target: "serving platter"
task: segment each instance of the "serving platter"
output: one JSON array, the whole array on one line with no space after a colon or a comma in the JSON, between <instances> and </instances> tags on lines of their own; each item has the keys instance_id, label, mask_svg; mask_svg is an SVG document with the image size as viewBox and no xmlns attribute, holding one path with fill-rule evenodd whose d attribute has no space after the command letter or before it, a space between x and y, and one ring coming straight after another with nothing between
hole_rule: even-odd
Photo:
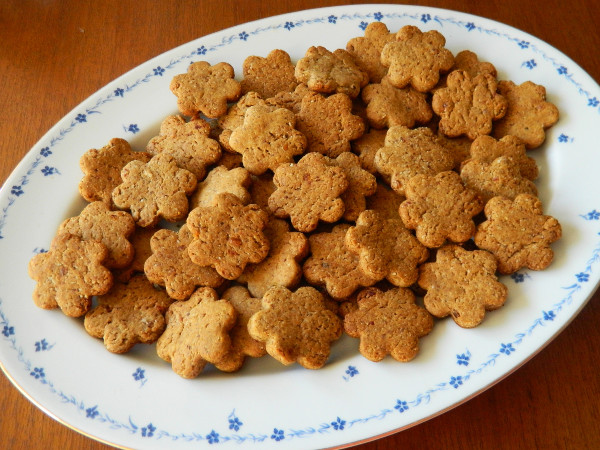
<instances>
[{"instance_id":1,"label":"serving platter","mask_svg":"<svg viewBox=\"0 0 600 450\"><path fill-rule=\"evenodd\" d=\"M193 448L236 444L255 447L316 448L345 446L409 427L460 404L505 377L535 355L576 316L599 284L596 266L600 252L600 206L594 195L600 186L594 168L599 161L589 130L600 123L600 88L580 67L553 47L521 31L487 19L446 10L398 5L358 5L303 11L244 24L196 40L150 60L101 89L63 118L33 147L3 185L0 200L0 362L7 375L26 396L54 418L91 437L124 448ZM123 137L139 150L156 134L163 117L177 112L176 100L167 85L193 61L230 62L239 78L243 61L249 55L265 56L274 48L283 48L297 61L311 45L322 45L329 49L344 48L350 38L363 35L367 23L382 20L392 32L407 24L441 31L453 53L468 48L496 66L499 79L509 79L518 84L528 80L546 86L549 101L559 106L561 120L548 131L545 146L530 152L540 167L538 187L545 211L562 222L564 237L554 245L555 261L545 272L522 271L502 279L509 288L509 299L503 308L490 314L479 328L464 331L448 320L438 321L432 334L421 340L421 353L411 363L399 363L389 359L373 364L358 354L358 341L347 337L334 344L330 361L323 369L312 371L296 366L284 367L270 358L249 360L240 372L226 375L210 368L194 380L180 379L155 353L154 346L139 345L127 355L110 355L100 342L86 335L80 319L69 319L58 311L40 311L31 300L34 283L27 275L27 263L35 253L46 251L59 223L78 213L84 205L76 190L81 176L79 157L90 148L101 148L113 137Z\"/></svg>"}]
</instances>

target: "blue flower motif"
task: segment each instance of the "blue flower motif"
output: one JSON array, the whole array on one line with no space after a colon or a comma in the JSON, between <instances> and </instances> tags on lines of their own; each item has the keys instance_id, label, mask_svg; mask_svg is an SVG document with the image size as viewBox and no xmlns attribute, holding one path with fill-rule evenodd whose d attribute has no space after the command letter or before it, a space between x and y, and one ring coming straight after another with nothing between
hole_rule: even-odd
<instances>
[{"instance_id":1,"label":"blue flower motif","mask_svg":"<svg viewBox=\"0 0 600 450\"><path fill-rule=\"evenodd\" d=\"M11 188L11 194L18 196L22 195L24 192L21 186L16 186L16 185Z\"/></svg>"},{"instance_id":2,"label":"blue flower motif","mask_svg":"<svg viewBox=\"0 0 600 450\"><path fill-rule=\"evenodd\" d=\"M140 367L138 367L134 373L132 375L134 379L134 380L139 381L145 379L145 370Z\"/></svg>"},{"instance_id":3,"label":"blue flower motif","mask_svg":"<svg viewBox=\"0 0 600 450\"><path fill-rule=\"evenodd\" d=\"M330 423L335 430L343 430L347 421L343 420L339 417L337 417L336 421Z\"/></svg>"},{"instance_id":4,"label":"blue flower motif","mask_svg":"<svg viewBox=\"0 0 600 450\"><path fill-rule=\"evenodd\" d=\"M345 373L351 377L352 377L358 374L360 372L354 366L350 365L346 370Z\"/></svg>"},{"instance_id":5,"label":"blue flower motif","mask_svg":"<svg viewBox=\"0 0 600 450\"><path fill-rule=\"evenodd\" d=\"M155 431L156 431L156 427L151 423L149 423L145 428L144 426L141 430L141 433L142 437L151 437L153 436Z\"/></svg>"},{"instance_id":6,"label":"blue flower motif","mask_svg":"<svg viewBox=\"0 0 600 450\"><path fill-rule=\"evenodd\" d=\"M406 401L397 400L396 405L393 407L400 413L402 413L409 409L409 407Z\"/></svg>"},{"instance_id":7,"label":"blue flower motif","mask_svg":"<svg viewBox=\"0 0 600 450\"><path fill-rule=\"evenodd\" d=\"M44 176L49 176L54 174L57 173L57 169L53 167L45 166L41 171Z\"/></svg>"},{"instance_id":8,"label":"blue flower motif","mask_svg":"<svg viewBox=\"0 0 600 450\"><path fill-rule=\"evenodd\" d=\"M207 52L207 48L203 45L197 49L196 53L199 55L205 55Z\"/></svg>"},{"instance_id":9,"label":"blue flower motif","mask_svg":"<svg viewBox=\"0 0 600 450\"><path fill-rule=\"evenodd\" d=\"M76 116L75 120L80 123L83 123L87 121L86 115L81 113Z\"/></svg>"},{"instance_id":10,"label":"blue flower motif","mask_svg":"<svg viewBox=\"0 0 600 450\"><path fill-rule=\"evenodd\" d=\"M127 127L126 131L130 132L134 134L135 134L140 131L138 125L136 124L131 124Z\"/></svg>"},{"instance_id":11,"label":"blue flower motif","mask_svg":"<svg viewBox=\"0 0 600 450\"><path fill-rule=\"evenodd\" d=\"M6 337L8 337L15 334L14 327L6 325L3 327L2 334Z\"/></svg>"},{"instance_id":12,"label":"blue flower motif","mask_svg":"<svg viewBox=\"0 0 600 450\"><path fill-rule=\"evenodd\" d=\"M522 49L526 49L529 48L530 43L527 41L521 40L518 44Z\"/></svg>"},{"instance_id":13,"label":"blue flower motif","mask_svg":"<svg viewBox=\"0 0 600 450\"><path fill-rule=\"evenodd\" d=\"M274 427L273 433L270 438L276 441L280 441L284 439L285 439L284 432L285 431L275 428Z\"/></svg>"},{"instance_id":14,"label":"blue flower motif","mask_svg":"<svg viewBox=\"0 0 600 450\"><path fill-rule=\"evenodd\" d=\"M558 74L563 75L567 74L568 72L567 68L564 66L562 66L557 69Z\"/></svg>"},{"instance_id":15,"label":"blue flower motif","mask_svg":"<svg viewBox=\"0 0 600 450\"><path fill-rule=\"evenodd\" d=\"M500 352L505 354L508 355L515 351L511 343L506 344L502 343L504 344L501 344Z\"/></svg>"},{"instance_id":16,"label":"blue flower motif","mask_svg":"<svg viewBox=\"0 0 600 450\"><path fill-rule=\"evenodd\" d=\"M86 409L86 417L89 418L94 419L99 413L97 409L97 405Z\"/></svg>"},{"instance_id":17,"label":"blue flower motif","mask_svg":"<svg viewBox=\"0 0 600 450\"><path fill-rule=\"evenodd\" d=\"M40 150L40 152L41 156L46 157L47 157L52 153L49 148L50 147L45 147Z\"/></svg>"},{"instance_id":18,"label":"blue flower motif","mask_svg":"<svg viewBox=\"0 0 600 450\"><path fill-rule=\"evenodd\" d=\"M431 20L431 18L430 14L422 14L420 20L424 23L426 23Z\"/></svg>"},{"instance_id":19,"label":"blue flower motif","mask_svg":"<svg viewBox=\"0 0 600 450\"><path fill-rule=\"evenodd\" d=\"M524 281L525 279L525 275L520 273L514 273L509 276L513 279L513 281L516 283L520 283Z\"/></svg>"},{"instance_id":20,"label":"blue flower motif","mask_svg":"<svg viewBox=\"0 0 600 450\"><path fill-rule=\"evenodd\" d=\"M594 98L588 99L588 106L595 107L597 107L599 104L600 106L600 99L599 101L596 97L592 97Z\"/></svg>"},{"instance_id":21,"label":"blue flower motif","mask_svg":"<svg viewBox=\"0 0 600 450\"><path fill-rule=\"evenodd\" d=\"M589 281L589 274L581 272L575 275L579 283L580 282L585 282Z\"/></svg>"},{"instance_id":22,"label":"blue flower motif","mask_svg":"<svg viewBox=\"0 0 600 450\"><path fill-rule=\"evenodd\" d=\"M328 16L328 22L331 23L336 24L337 20L337 16L333 15L329 15L331 16Z\"/></svg>"},{"instance_id":23,"label":"blue flower motif","mask_svg":"<svg viewBox=\"0 0 600 450\"><path fill-rule=\"evenodd\" d=\"M207 435L206 436L206 440L207 438L209 444L212 444L219 443L219 434L213 430L211 430L211 433Z\"/></svg>"},{"instance_id":24,"label":"blue flower motif","mask_svg":"<svg viewBox=\"0 0 600 450\"><path fill-rule=\"evenodd\" d=\"M553 321L556 316L555 315L554 311L543 311L543 316L544 320L549 321Z\"/></svg>"},{"instance_id":25,"label":"blue flower motif","mask_svg":"<svg viewBox=\"0 0 600 450\"><path fill-rule=\"evenodd\" d=\"M455 376L457 377L452 376L449 382L449 384L453 386L455 389L459 387L459 386L463 384L462 377L463 376Z\"/></svg>"},{"instance_id":26,"label":"blue flower motif","mask_svg":"<svg viewBox=\"0 0 600 450\"><path fill-rule=\"evenodd\" d=\"M287 21L284 26L288 31L295 27L294 23L289 21Z\"/></svg>"},{"instance_id":27,"label":"blue flower motif","mask_svg":"<svg viewBox=\"0 0 600 450\"><path fill-rule=\"evenodd\" d=\"M537 66L537 64L534 59L530 59L530 60L524 62L522 65L531 70L532 69Z\"/></svg>"},{"instance_id":28,"label":"blue flower motif","mask_svg":"<svg viewBox=\"0 0 600 450\"><path fill-rule=\"evenodd\" d=\"M114 95L118 97L123 97L124 95L124 89L120 88L118 88L114 90Z\"/></svg>"},{"instance_id":29,"label":"blue flower motif","mask_svg":"<svg viewBox=\"0 0 600 450\"><path fill-rule=\"evenodd\" d=\"M235 416L229 419L229 429L236 430L234 431L239 431L240 427L244 424Z\"/></svg>"},{"instance_id":30,"label":"blue flower motif","mask_svg":"<svg viewBox=\"0 0 600 450\"><path fill-rule=\"evenodd\" d=\"M599 220L600 218L600 212L599 212L594 209L594 210L591 211L586 214L588 215L584 216L586 219L587 220Z\"/></svg>"},{"instance_id":31,"label":"blue flower motif","mask_svg":"<svg viewBox=\"0 0 600 450\"><path fill-rule=\"evenodd\" d=\"M48 344L46 340L44 339L43 339L40 341L35 342L35 352L44 351L48 349Z\"/></svg>"},{"instance_id":32,"label":"blue flower motif","mask_svg":"<svg viewBox=\"0 0 600 450\"><path fill-rule=\"evenodd\" d=\"M36 369L35 367L31 373L30 371L30 375L34 377L36 379L44 378L45 376L44 370L45 369L36 367Z\"/></svg>"},{"instance_id":33,"label":"blue flower motif","mask_svg":"<svg viewBox=\"0 0 600 450\"><path fill-rule=\"evenodd\" d=\"M244 31L240 33L239 34L239 38L242 40L246 41L248 39L249 35Z\"/></svg>"},{"instance_id":34,"label":"blue flower motif","mask_svg":"<svg viewBox=\"0 0 600 450\"><path fill-rule=\"evenodd\" d=\"M152 70L155 76L162 76L165 71L165 69L160 66L158 66Z\"/></svg>"},{"instance_id":35,"label":"blue flower motif","mask_svg":"<svg viewBox=\"0 0 600 450\"><path fill-rule=\"evenodd\" d=\"M456 355L457 359L457 364L459 365L463 365L468 366L469 364L470 356L463 353L464 354Z\"/></svg>"},{"instance_id":36,"label":"blue flower motif","mask_svg":"<svg viewBox=\"0 0 600 450\"><path fill-rule=\"evenodd\" d=\"M383 14L381 12L378 12L374 13L374 19L377 21L381 21L383 17Z\"/></svg>"},{"instance_id":37,"label":"blue flower motif","mask_svg":"<svg viewBox=\"0 0 600 450\"><path fill-rule=\"evenodd\" d=\"M476 28L475 24L472 22L468 22L465 26L469 32L470 31L471 31Z\"/></svg>"},{"instance_id":38,"label":"blue flower motif","mask_svg":"<svg viewBox=\"0 0 600 450\"><path fill-rule=\"evenodd\" d=\"M365 31L368 25L368 23L364 21L361 21L359 25L359 28L364 31L364 29Z\"/></svg>"}]
</instances>

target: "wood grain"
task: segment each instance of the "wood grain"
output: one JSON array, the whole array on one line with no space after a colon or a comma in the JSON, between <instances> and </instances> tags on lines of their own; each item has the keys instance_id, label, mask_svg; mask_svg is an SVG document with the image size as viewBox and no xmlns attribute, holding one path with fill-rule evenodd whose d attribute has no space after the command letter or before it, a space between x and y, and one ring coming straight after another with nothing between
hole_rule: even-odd
<instances>
[{"instance_id":1,"label":"wood grain","mask_svg":"<svg viewBox=\"0 0 600 450\"><path fill-rule=\"evenodd\" d=\"M245 22L282 13L317 7L360 2L271 0L253 1L147 1L9 0L0 2L0 73L3 81L0 99L0 180L2 184L27 151L59 120L99 88L143 62L169 49L204 35ZM597 348L600 341L600 295L598 291L577 318L537 356L516 372L485 392L453 410L402 432L358 446L362 450L390 450L400 448L496 448L500 449L541 448L600 448L600 378L597 374L600 358ZM596 80L600 80L599 35L600 2L588 0L530 2L525 0L496 0L475 2L468 0L416 1L411 4L448 8L487 17L531 33L567 54ZM0 447L8 449L106 449L111 447L88 438L51 419L29 402L4 376L0 376Z\"/></svg>"}]
</instances>

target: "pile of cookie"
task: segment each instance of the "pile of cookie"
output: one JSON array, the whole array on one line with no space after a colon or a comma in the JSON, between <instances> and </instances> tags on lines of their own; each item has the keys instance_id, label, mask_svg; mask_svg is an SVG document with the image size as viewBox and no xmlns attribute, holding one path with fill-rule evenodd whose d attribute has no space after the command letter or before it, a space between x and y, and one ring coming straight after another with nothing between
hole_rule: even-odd
<instances>
[{"instance_id":1,"label":"pile of cookie","mask_svg":"<svg viewBox=\"0 0 600 450\"><path fill-rule=\"evenodd\" d=\"M126 353L137 343L156 343L156 351L181 377L196 378L208 363L227 372L240 370L246 357L271 356L286 365L296 362L307 368L320 369L329 358L331 345L345 333L359 339L359 352L373 362L389 355L400 362L416 357L420 338L430 333L436 320L449 316L462 328L477 327L487 313L504 305L508 290L498 277L526 268L542 271L554 258L550 244L562 236L559 222L544 214L535 183L539 168L527 152L545 142L545 130L559 120L556 106L546 101L544 86L498 80L495 67L468 50L452 55L442 34L408 25L393 33L382 22L373 22L343 49L310 48L295 64L284 50L274 50L265 57L249 56L243 63L243 80L237 81L229 63L195 62L170 82L180 114L167 117L143 151L134 151L126 140L114 138L104 148L88 150L79 161L83 174L78 191L89 203L78 216L64 220L48 252L37 255L29 263L29 274L37 283L32 299L44 309L60 308L67 316L82 317L85 329L114 353Z\"/></svg>"}]
</instances>

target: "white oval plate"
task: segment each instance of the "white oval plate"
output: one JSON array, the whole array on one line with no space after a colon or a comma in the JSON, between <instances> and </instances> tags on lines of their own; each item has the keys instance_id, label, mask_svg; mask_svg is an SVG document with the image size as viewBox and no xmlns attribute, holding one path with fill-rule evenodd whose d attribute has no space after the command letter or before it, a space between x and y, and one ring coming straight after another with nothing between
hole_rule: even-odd
<instances>
[{"instance_id":1,"label":"white oval plate","mask_svg":"<svg viewBox=\"0 0 600 450\"><path fill-rule=\"evenodd\" d=\"M408 427L464 402L518 368L558 334L582 308L599 283L600 212L597 141L589 130L600 128L600 90L597 84L567 56L529 34L486 19L446 10L396 5L367 5L317 9L264 19L206 36L150 60L101 89L54 126L25 157L2 187L0 197L0 360L5 373L29 399L57 420L96 439L122 447L183 449L236 443L245 447L319 448L346 445ZM510 79L518 84L530 80L546 86L548 99L559 107L562 119L548 131L545 146L532 152L542 169L538 185L546 213L560 219L565 236L553 247L557 256L549 269L541 272L522 271L502 280L509 286L509 298L504 308L489 314L480 328L463 330L449 320L439 321L431 335L421 340L421 353L411 363L399 363L389 359L373 364L358 354L358 340L345 337L333 346L331 359L322 370L310 371L296 365L286 368L268 357L249 361L240 373L226 374L208 369L195 380L184 380L172 372L170 366L156 356L154 346L139 345L127 356L107 353L101 341L87 337L80 320L35 307L30 297L35 284L27 275L27 263L35 253L47 249L58 225L66 218L77 214L84 204L78 197L79 157L90 148L102 148L112 137L124 137L140 150L157 131L163 117L177 112L176 100L168 87L171 78L196 60L232 63L239 78L243 60L251 54L265 56L273 48L283 48L297 61L310 45L322 45L330 49L343 48L350 38L362 35L367 22L382 20L392 32L407 24L442 31L452 52L469 49L496 65L500 79Z\"/></svg>"}]
</instances>

